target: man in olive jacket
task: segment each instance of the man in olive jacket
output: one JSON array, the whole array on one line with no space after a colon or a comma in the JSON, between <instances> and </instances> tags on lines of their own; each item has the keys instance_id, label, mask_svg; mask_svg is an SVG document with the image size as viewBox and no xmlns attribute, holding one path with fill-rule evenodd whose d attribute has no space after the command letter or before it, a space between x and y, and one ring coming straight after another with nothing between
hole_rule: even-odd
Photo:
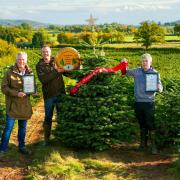
<instances>
[{"instance_id":1,"label":"man in olive jacket","mask_svg":"<svg viewBox=\"0 0 180 180\"><path fill-rule=\"evenodd\" d=\"M30 101L30 96L27 94L23 92L23 79L22 81L23 76L27 75L32 73L30 69L28 68L27 63L27 54L23 52L21 52L17 54L16 61L15 65L10 66L10 67L5 74L2 80L1 89L6 98L6 123L2 136L0 147L0 154L2 154L7 151L10 137L15 121L15 119L18 119L18 133L19 149L20 153L24 154L28 154L30 153L25 147L25 139L26 131L27 119L30 119L32 115L32 107Z\"/></svg>"},{"instance_id":2,"label":"man in olive jacket","mask_svg":"<svg viewBox=\"0 0 180 180\"><path fill-rule=\"evenodd\" d=\"M37 74L39 79L42 84L42 88L44 101L45 114L44 125L44 134L45 146L48 146L51 132L52 120L54 108L55 106L58 114L59 111L58 104L59 98L58 100L58 95L65 94L65 87L62 75L63 72L65 72L64 70L57 67L54 61L54 59L51 55L51 50L49 46L43 46L41 50L43 58L37 63L36 68Z\"/></svg>"}]
</instances>

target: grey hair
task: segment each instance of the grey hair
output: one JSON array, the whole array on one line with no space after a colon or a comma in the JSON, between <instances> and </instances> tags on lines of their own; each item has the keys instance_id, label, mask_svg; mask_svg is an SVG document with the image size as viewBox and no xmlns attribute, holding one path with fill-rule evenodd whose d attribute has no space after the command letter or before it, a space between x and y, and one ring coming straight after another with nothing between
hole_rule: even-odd
<instances>
[{"instance_id":1,"label":"grey hair","mask_svg":"<svg viewBox=\"0 0 180 180\"><path fill-rule=\"evenodd\" d=\"M150 54L146 53L141 56L141 62L143 59L147 59L151 61L149 62L152 62L152 56Z\"/></svg>"},{"instance_id":2,"label":"grey hair","mask_svg":"<svg viewBox=\"0 0 180 180\"><path fill-rule=\"evenodd\" d=\"M18 60L19 56L22 56L26 64L27 62L27 53L23 52L19 52L16 56L16 60Z\"/></svg>"},{"instance_id":3,"label":"grey hair","mask_svg":"<svg viewBox=\"0 0 180 180\"><path fill-rule=\"evenodd\" d=\"M47 45L43 45L43 47L41 49L42 52L42 49L47 48L50 50L51 53L51 49L50 46Z\"/></svg>"}]
</instances>

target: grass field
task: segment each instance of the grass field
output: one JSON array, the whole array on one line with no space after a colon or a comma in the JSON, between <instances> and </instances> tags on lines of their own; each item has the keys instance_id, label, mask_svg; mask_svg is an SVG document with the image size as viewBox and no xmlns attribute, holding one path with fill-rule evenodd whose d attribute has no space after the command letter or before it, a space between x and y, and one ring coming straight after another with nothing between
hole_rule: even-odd
<instances>
[{"instance_id":1,"label":"grass field","mask_svg":"<svg viewBox=\"0 0 180 180\"><path fill-rule=\"evenodd\" d=\"M33 151L32 157L24 157L17 152L18 145L16 135L17 137L17 128L14 129L10 142L10 147L7 155L1 162L0 158L0 179L6 177L12 179L20 177L19 179L24 179L24 178L33 180L42 179L82 180L133 180L140 179L170 179L175 180L180 178L175 172L169 170L175 159L173 155L173 150L162 151L160 155L153 156L146 152L141 152L137 151L138 144L128 144L116 146L109 150L101 152L97 152L89 150L81 150L66 148L52 137L51 146L46 148L42 146L43 135L43 131L42 127L44 114L43 107L43 103L41 103L41 107L37 106L34 107L34 117L28 122L27 135L27 147ZM158 48L150 48L147 52L153 56L153 66L160 72L163 82L166 82L166 78L176 79L180 78L179 70L180 64L180 49L178 43L178 47L164 47L160 44ZM140 65L140 56L146 51L135 44L130 48L128 48L127 44L118 44L108 45L105 47L116 47L104 49L107 58L112 59L113 63L109 63L109 67L112 67L118 63L124 57L129 60L129 66L131 69ZM35 65L38 61L40 57L40 53L39 49L27 49L28 57L28 63L35 73ZM82 58L83 58L92 53L92 49L78 49ZM55 48L51 48L54 56L59 49ZM40 82L37 79L38 88L38 92L41 93ZM53 120L54 128L56 125L55 118ZM4 99L1 93L0 95L0 99ZM67 78L66 82L72 83ZM2 67L0 71L2 77ZM129 43L129 45L133 45L133 43Z\"/></svg>"},{"instance_id":2,"label":"grass field","mask_svg":"<svg viewBox=\"0 0 180 180\"><path fill-rule=\"evenodd\" d=\"M165 41L179 41L180 43L180 37L179 37L175 35L165 35ZM129 35L125 36L125 42L133 42L133 36L127 36Z\"/></svg>"},{"instance_id":3,"label":"grass field","mask_svg":"<svg viewBox=\"0 0 180 180\"><path fill-rule=\"evenodd\" d=\"M123 43L119 44L106 44L102 47L106 47L121 48L142 48L142 44L138 43L139 44L135 43ZM180 42L171 42L173 43L168 42L166 43L162 43L164 44L159 43L155 44L152 45L151 48L163 48L176 47L180 48Z\"/></svg>"},{"instance_id":4,"label":"grass field","mask_svg":"<svg viewBox=\"0 0 180 180\"><path fill-rule=\"evenodd\" d=\"M162 46L160 47L165 47L180 46L180 37L179 37L175 35L166 35L165 38L165 42L164 44L166 45L161 44L153 45L153 47L157 47ZM138 47L136 46L140 47L141 45L139 44L138 46L137 43L135 43L133 39L135 37L131 35L126 35L124 41L121 46L122 47L123 47L123 43L127 43L126 44L125 46L130 47ZM54 33L49 33L50 40L53 42L57 43L57 37L58 33L56 32L57 33L52 34ZM132 43L134 44L131 44ZM179 45L176 45L177 44Z\"/></svg>"}]
</instances>

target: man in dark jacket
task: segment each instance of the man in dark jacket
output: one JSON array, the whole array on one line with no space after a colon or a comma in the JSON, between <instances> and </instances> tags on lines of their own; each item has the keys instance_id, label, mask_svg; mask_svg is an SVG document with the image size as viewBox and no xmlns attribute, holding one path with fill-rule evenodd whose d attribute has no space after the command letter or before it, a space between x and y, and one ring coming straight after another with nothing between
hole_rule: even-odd
<instances>
[{"instance_id":1,"label":"man in dark jacket","mask_svg":"<svg viewBox=\"0 0 180 180\"><path fill-rule=\"evenodd\" d=\"M52 120L54 108L55 106L58 113L59 112L58 103L58 96L62 94L65 94L65 87L62 75L63 72L65 72L64 69L58 68L55 63L55 61L53 57L51 57L51 50L49 46L43 46L41 51L42 53L42 59L37 63L36 68L37 74L39 79L42 84L42 88L44 101L45 114L44 125L44 135L45 145L49 145L49 141L51 132Z\"/></svg>"}]
</instances>

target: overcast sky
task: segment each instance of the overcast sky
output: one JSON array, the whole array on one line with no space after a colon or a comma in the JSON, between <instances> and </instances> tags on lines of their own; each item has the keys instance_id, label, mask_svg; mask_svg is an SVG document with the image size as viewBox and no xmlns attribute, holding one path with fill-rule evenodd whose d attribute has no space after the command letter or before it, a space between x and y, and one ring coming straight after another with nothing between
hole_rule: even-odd
<instances>
[{"instance_id":1,"label":"overcast sky","mask_svg":"<svg viewBox=\"0 0 180 180\"><path fill-rule=\"evenodd\" d=\"M141 22L147 20L152 20L156 22L169 22L173 21L180 20L180 0L0 0L0 19L22 19L33 20L46 23L59 24L63 25L74 24L87 24L86 19L88 19L91 14L98 19L96 23L99 24L115 22L125 24L132 24L137 25Z\"/></svg>"}]
</instances>

